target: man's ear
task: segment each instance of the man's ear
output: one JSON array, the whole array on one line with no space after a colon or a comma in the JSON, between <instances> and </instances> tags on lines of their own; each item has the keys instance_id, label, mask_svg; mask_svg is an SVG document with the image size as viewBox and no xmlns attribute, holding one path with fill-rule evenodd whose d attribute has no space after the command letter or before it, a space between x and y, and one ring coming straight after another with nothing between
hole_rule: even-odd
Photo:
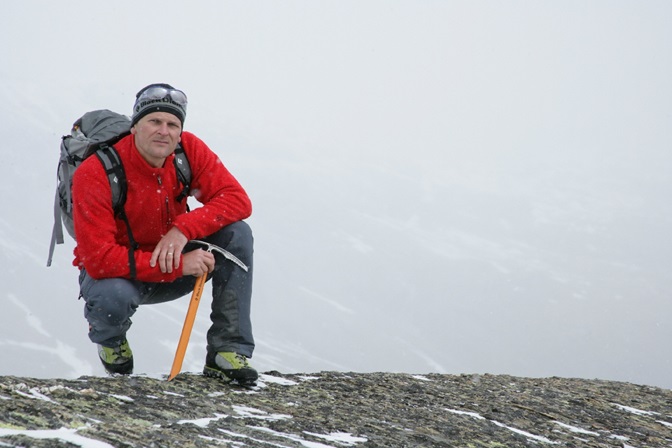
<instances>
[{"instance_id":1,"label":"man's ear","mask_svg":"<svg viewBox=\"0 0 672 448\"><path fill-rule=\"evenodd\" d=\"M131 126L130 133L134 135L136 134L136 128L135 124L132 128Z\"/></svg>"}]
</instances>

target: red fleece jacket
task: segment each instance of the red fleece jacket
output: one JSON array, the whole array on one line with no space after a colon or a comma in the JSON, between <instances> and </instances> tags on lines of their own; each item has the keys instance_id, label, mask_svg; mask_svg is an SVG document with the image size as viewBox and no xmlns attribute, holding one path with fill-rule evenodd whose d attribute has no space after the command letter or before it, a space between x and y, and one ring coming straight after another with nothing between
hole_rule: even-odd
<instances>
[{"instance_id":1,"label":"red fleece jacket","mask_svg":"<svg viewBox=\"0 0 672 448\"><path fill-rule=\"evenodd\" d=\"M124 138L114 145L120 156L126 175L128 188L125 209L134 237L139 246L134 255L138 280L150 282L170 282L182 276L182 267L170 273L162 273L158 265L152 269L149 263L152 252L159 241L172 227L177 227L189 240L203 238L232 223L249 217L251 213L251 202L243 188L206 144L190 132L182 132L181 143L192 169L191 194L203 205L187 213L186 198L180 204L175 200L180 191L172 155L166 161L162 168L153 168L141 156L136 147L133 134ZM86 269L87 273L95 279L120 277L130 278L130 270L128 259L129 239L124 221L114 217L111 200L111 190L107 176L98 158L94 156L84 161L78 168L73 177L73 213L77 246L74 251L73 265Z\"/></svg>"}]
</instances>

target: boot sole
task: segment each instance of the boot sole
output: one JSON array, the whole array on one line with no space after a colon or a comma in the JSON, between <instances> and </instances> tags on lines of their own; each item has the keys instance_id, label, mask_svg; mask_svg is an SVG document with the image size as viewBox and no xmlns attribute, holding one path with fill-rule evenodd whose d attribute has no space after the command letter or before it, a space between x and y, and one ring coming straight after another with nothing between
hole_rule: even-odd
<instances>
[{"instance_id":1,"label":"boot sole","mask_svg":"<svg viewBox=\"0 0 672 448\"><path fill-rule=\"evenodd\" d=\"M259 375L254 375L254 377L242 378L234 378L229 376L221 370L206 366L205 365L203 372L204 376L221 379L226 383L230 384L234 383L244 387L252 387L257 385L256 381Z\"/></svg>"},{"instance_id":2,"label":"boot sole","mask_svg":"<svg viewBox=\"0 0 672 448\"><path fill-rule=\"evenodd\" d=\"M130 360L124 363L120 364L109 364L101 359L101 363L102 363L107 373L111 375L132 375L134 366L133 359L132 357Z\"/></svg>"}]
</instances>

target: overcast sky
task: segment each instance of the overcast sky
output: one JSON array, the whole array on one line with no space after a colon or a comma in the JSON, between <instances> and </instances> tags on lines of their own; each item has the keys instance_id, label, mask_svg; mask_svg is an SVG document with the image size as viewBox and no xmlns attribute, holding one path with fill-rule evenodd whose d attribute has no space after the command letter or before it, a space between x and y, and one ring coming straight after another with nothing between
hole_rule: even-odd
<instances>
[{"instance_id":1,"label":"overcast sky","mask_svg":"<svg viewBox=\"0 0 672 448\"><path fill-rule=\"evenodd\" d=\"M260 368L391 370L590 376L672 386L670 244L672 56L672 3L665 1L194 1L92 2L31 0L4 5L0 20L0 116L6 141L2 153L10 165L1 183L3 267L17 266L6 283L8 303L23 303L42 320L39 310L55 278L72 276L54 295L77 295L69 249L60 250L57 267L45 271L41 257L46 251L58 139L84 111L103 107L130 114L135 91L152 82L168 82L185 91L190 99L186 127L211 145L251 194L256 210L251 222L257 233L256 327ZM52 322L44 332L75 347L78 359L91 361L86 344ZM6 327L0 335L0 350L16 350L26 326ZM80 323L79 304L62 310L67 327ZM309 364L278 359L311 357ZM285 353L273 344L293 347Z\"/></svg>"}]
</instances>

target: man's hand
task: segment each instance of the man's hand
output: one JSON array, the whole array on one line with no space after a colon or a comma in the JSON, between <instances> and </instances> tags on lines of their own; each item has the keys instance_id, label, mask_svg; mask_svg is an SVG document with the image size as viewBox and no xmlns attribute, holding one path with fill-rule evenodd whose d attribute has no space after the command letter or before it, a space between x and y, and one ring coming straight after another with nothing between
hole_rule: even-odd
<instances>
[{"instance_id":1,"label":"man's hand","mask_svg":"<svg viewBox=\"0 0 672 448\"><path fill-rule=\"evenodd\" d=\"M183 250L188 241L185 235L177 228L173 227L160 240L152 254L150 261L150 266L155 267L158 263L162 273L170 273L179 267ZM214 267L214 256L213 258L213 269Z\"/></svg>"},{"instance_id":2,"label":"man's hand","mask_svg":"<svg viewBox=\"0 0 672 448\"><path fill-rule=\"evenodd\" d=\"M214 270L215 266L215 256L210 252L205 251L201 249L197 249L183 254L183 276L193 275L194 276L199 277Z\"/></svg>"}]
</instances>

